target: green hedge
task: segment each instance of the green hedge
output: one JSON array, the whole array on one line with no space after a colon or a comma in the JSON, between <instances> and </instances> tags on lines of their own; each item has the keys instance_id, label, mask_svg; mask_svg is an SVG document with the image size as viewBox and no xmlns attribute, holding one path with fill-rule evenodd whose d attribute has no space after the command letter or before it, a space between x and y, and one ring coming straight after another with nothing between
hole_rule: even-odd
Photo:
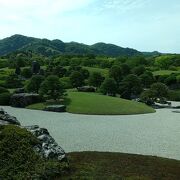
<instances>
[{"instance_id":1,"label":"green hedge","mask_svg":"<svg viewBox=\"0 0 180 180\"><path fill-rule=\"evenodd\" d=\"M9 105L11 94L8 92L4 92L6 93L1 93L0 96L0 105Z\"/></svg>"}]
</instances>

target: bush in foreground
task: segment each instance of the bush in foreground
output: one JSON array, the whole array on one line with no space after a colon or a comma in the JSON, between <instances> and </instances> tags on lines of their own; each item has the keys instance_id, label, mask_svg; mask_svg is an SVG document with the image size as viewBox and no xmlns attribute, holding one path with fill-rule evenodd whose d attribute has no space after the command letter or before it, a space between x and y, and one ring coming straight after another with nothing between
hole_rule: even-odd
<instances>
[{"instance_id":1,"label":"bush in foreground","mask_svg":"<svg viewBox=\"0 0 180 180\"><path fill-rule=\"evenodd\" d=\"M8 92L4 92L6 93L1 93L0 96L0 105L9 105L11 94Z\"/></svg>"},{"instance_id":2,"label":"bush in foreground","mask_svg":"<svg viewBox=\"0 0 180 180\"><path fill-rule=\"evenodd\" d=\"M24 129L16 126L10 125L6 126L0 126L0 179L19 179L17 180L26 179L50 179L61 175L64 170L65 166L57 161L54 161L46 160L40 157L33 149L34 146L39 144L40 143L35 136L34 137L31 133Z\"/></svg>"}]
</instances>

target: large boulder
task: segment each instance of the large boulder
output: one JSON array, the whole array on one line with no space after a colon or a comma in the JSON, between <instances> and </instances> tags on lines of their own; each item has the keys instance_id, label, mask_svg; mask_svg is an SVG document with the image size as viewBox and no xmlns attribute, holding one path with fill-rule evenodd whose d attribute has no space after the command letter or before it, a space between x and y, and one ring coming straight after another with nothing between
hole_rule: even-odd
<instances>
[{"instance_id":1,"label":"large boulder","mask_svg":"<svg viewBox=\"0 0 180 180\"><path fill-rule=\"evenodd\" d=\"M49 133L47 129L43 128L38 127L40 126L34 125L36 126L30 126L24 127L29 131L33 134L33 135L37 137L41 143L40 145L34 147L34 150L39 153L42 157L49 159L55 159L61 161L67 161L66 155L64 150L58 145Z\"/></svg>"},{"instance_id":2,"label":"large boulder","mask_svg":"<svg viewBox=\"0 0 180 180\"><path fill-rule=\"evenodd\" d=\"M96 88L92 86L81 86L83 87L79 87L76 89L80 92L95 92L96 90Z\"/></svg>"},{"instance_id":3,"label":"large boulder","mask_svg":"<svg viewBox=\"0 0 180 180\"><path fill-rule=\"evenodd\" d=\"M16 94L25 93L25 89L23 88L17 88L16 90L15 88L14 94Z\"/></svg>"},{"instance_id":4,"label":"large boulder","mask_svg":"<svg viewBox=\"0 0 180 180\"><path fill-rule=\"evenodd\" d=\"M46 111L57 112L66 112L66 106L64 105L52 105L50 106L46 106L44 110Z\"/></svg>"},{"instance_id":5,"label":"large boulder","mask_svg":"<svg viewBox=\"0 0 180 180\"><path fill-rule=\"evenodd\" d=\"M20 94L15 94L11 96L10 105L14 107L21 107L23 108L31 104L38 103L42 101L42 99L39 94L27 93L18 93Z\"/></svg>"},{"instance_id":6,"label":"large boulder","mask_svg":"<svg viewBox=\"0 0 180 180\"><path fill-rule=\"evenodd\" d=\"M0 108L0 125L6 125L11 124L16 125L20 125L20 122L15 118L17 117L10 116L6 111L5 113L4 109Z\"/></svg>"}]
</instances>

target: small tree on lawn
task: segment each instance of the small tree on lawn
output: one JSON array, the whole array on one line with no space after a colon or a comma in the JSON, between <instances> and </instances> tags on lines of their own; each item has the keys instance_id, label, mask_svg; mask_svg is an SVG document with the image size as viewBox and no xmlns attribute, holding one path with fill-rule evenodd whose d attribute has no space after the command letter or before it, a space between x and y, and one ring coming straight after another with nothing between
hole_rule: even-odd
<instances>
[{"instance_id":1,"label":"small tree on lawn","mask_svg":"<svg viewBox=\"0 0 180 180\"><path fill-rule=\"evenodd\" d=\"M77 88L78 87L82 87L80 86L84 85L84 79L83 75L79 72L78 71L74 71L70 76L70 80L73 87Z\"/></svg>"},{"instance_id":2,"label":"small tree on lawn","mask_svg":"<svg viewBox=\"0 0 180 180\"><path fill-rule=\"evenodd\" d=\"M104 79L105 78L101 75L102 74L98 72L94 72L90 75L89 80L89 84L95 87L100 87Z\"/></svg>"},{"instance_id":3,"label":"small tree on lawn","mask_svg":"<svg viewBox=\"0 0 180 180\"><path fill-rule=\"evenodd\" d=\"M56 100L63 96L63 95L65 91L63 86L58 77L59 76L51 75L47 77L42 83L40 88L40 92L42 95L46 95L49 97L47 98L51 98L55 100Z\"/></svg>"},{"instance_id":4,"label":"small tree on lawn","mask_svg":"<svg viewBox=\"0 0 180 180\"><path fill-rule=\"evenodd\" d=\"M110 78L107 78L107 80L106 78L102 84L100 89L103 94L107 94L110 95L115 96L117 92L117 85L114 79Z\"/></svg>"},{"instance_id":5,"label":"small tree on lawn","mask_svg":"<svg viewBox=\"0 0 180 180\"><path fill-rule=\"evenodd\" d=\"M44 81L44 76L40 75L36 75L32 76L32 77L28 82L26 86L26 90L29 92L33 92L38 93L40 88L41 83Z\"/></svg>"}]
</instances>

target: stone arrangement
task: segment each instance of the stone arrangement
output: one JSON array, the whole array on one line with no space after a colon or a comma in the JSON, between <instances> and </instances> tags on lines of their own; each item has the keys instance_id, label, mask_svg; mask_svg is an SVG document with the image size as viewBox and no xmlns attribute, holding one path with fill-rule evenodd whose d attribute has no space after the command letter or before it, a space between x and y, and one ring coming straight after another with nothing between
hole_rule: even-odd
<instances>
[{"instance_id":1,"label":"stone arrangement","mask_svg":"<svg viewBox=\"0 0 180 180\"><path fill-rule=\"evenodd\" d=\"M46 106L44 110L45 111L58 112L66 112L66 106L64 105L53 105L49 106Z\"/></svg>"},{"instance_id":2,"label":"stone arrangement","mask_svg":"<svg viewBox=\"0 0 180 180\"><path fill-rule=\"evenodd\" d=\"M17 118L10 115L1 108L0 109L0 125L6 125L11 124L16 125L20 125L20 122L16 119Z\"/></svg>"},{"instance_id":3,"label":"stone arrangement","mask_svg":"<svg viewBox=\"0 0 180 180\"><path fill-rule=\"evenodd\" d=\"M24 127L29 131L33 134L33 135L37 137L38 140L40 140L41 144L37 146L34 147L35 151L39 153L42 157L49 159L56 159L60 161L64 161L68 160L66 158L65 152L55 141L50 135L47 129L43 128L38 127L40 126L34 125L36 126L30 126Z\"/></svg>"},{"instance_id":4,"label":"stone arrangement","mask_svg":"<svg viewBox=\"0 0 180 180\"><path fill-rule=\"evenodd\" d=\"M19 127L27 129L30 132L35 136L37 137L37 138L40 142L40 144L34 147L34 150L43 157L49 159L56 159L56 160L68 162L66 156L65 152L55 141L49 133L47 129L43 128L40 128L40 127L36 125L32 126L24 126L26 127L21 126L19 121L16 118L16 117L11 116L1 108L0 109L0 125L8 125L10 124L19 126Z\"/></svg>"},{"instance_id":5,"label":"stone arrangement","mask_svg":"<svg viewBox=\"0 0 180 180\"><path fill-rule=\"evenodd\" d=\"M12 95L10 102L11 106L16 107L21 107L23 108L31 104L38 103L42 101L41 96L40 98L39 94L25 93L20 93Z\"/></svg>"}]
</instances>

